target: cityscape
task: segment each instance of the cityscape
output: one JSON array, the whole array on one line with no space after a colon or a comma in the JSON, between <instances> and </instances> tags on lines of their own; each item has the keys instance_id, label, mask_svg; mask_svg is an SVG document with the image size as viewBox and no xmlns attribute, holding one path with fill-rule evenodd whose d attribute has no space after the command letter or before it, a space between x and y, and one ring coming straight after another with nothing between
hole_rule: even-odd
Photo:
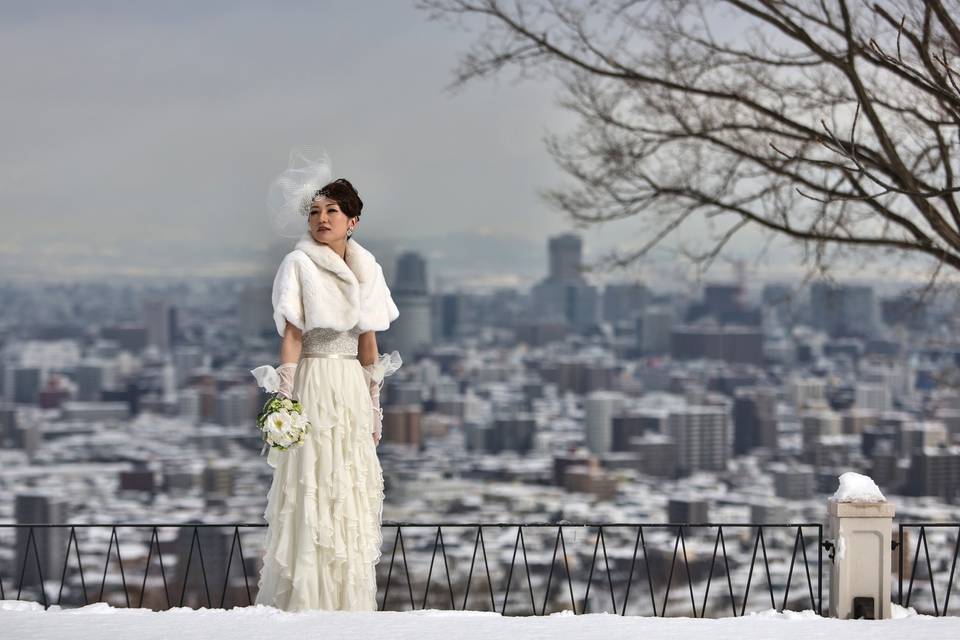
<instances>
[{"instance_id":1,"label":"cityscape","mask_svg":"<svg viewBox=\"0 0 960 640\"><path fill-rule=\"evenodd\" d=\"M960 359L953 302L940 297L917 302L910 291L882 298L869 283L751 283L741 268L734 281L705 282L698 296L650 287L640 280L595 286L583 272L583 237L570 232L548 238L546 275L527 291L505 288L482 294L432 290L427 259L415 251L399 255L390 287L401 317L377 339L381 353L397 348L405 363L384 387L383 442L378 446L386 487L383 521L405 523L686 523L775 524L820 522L842 472L869 474L906 520L954 521L960 518L960 392L949 376ZM271 476L253 420L265 395L248 371L259 364L276 362L278 342L271 313L269 281L211 281L165 289L95 284L4 287L0 489L11 498L0 503L0 523L261 523ZM69 529L1 529L0 577L23 576L22 587L38 586L36 567L22 560L32 534L41 565L60 575ZM223 572L234 531L223 529L204 543L208 572ZM103 551L89 566L106 577L111 531L88 530L82 542ZM703 582L715 532L685 539L684 553L707 548L689 577ZM149 560L148 531L138 544L115 542L126 563ZM257 573L259 528L243 532L247 576ZM664 531L647 540L668 565L675 533ZM792 546L794 530L769 532L763 551ZM779 594L788 579L788 557L766 569ZM420 562L429 563L433 529L403 534L421 541ZM183 527L169 543L182 564L191 533ZM523 545L548 551L554 538L530 534ZM396 542L385 524L381 573ZM633 537L608 533L604 553L618 541L629 551ZM511 549L514 534L505 533L486 548ZM611 572L625 572L630 560L613 554ZM656 613L657 604L637 602L637 613ZM754 540L749 532L739 540L747 555ZM579 540L588 562L592 536ZM472 543L471 531L461 531L466 554ZM792 592L802 605L806 594L800 586ZM607 596L598 588L595 607Z\"/></svg>"},{"instance_id":2,"label":"cityscape","mask_svg":"<svg viewBox=\"0 0 960 640\"><path fill-rule=\"evenodd\" d=\"M957 0L670 0L458 0L7 3L0 22L5 124L0 175L0 639L125 637L206 640L332 638L764 639L822 637L871 640L960 638L960 24Z\"/></svg>"}]
</instances>

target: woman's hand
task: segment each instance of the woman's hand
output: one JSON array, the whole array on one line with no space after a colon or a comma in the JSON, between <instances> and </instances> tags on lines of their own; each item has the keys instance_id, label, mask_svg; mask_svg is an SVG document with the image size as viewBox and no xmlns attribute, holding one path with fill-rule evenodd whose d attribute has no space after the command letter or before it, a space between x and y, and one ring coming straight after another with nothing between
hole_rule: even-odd
<instances>
[{"instance_id":1,"label":"woman's hand","mask_svg":"<svg viewBox=\"0 0 960 640\"><path fill-rule=\"evenodd\" d=\"M381 438L381 434L376 433L372 433L372 435L375 445L379 444Z\"/></svg>"},{"instance_id":2,"label":"woman's hand","mask_svg":"<svg viewBox=\"0 0 960 640\"><path fill-rule=\"evenodd\" d=\"M287 362L280 365L276 368L280 381L278 391L278 393L289 399L293 399L293 394L295 373L298 366L298 362Z\"/></svg>"}]
</instances>

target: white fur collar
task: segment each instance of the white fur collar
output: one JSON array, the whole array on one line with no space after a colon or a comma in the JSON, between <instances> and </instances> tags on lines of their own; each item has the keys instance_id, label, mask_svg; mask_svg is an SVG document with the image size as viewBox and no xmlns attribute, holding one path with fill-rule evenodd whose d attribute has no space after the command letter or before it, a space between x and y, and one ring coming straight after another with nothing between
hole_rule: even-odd
<instances>
[{"instance_id":1,"label":"white fur collar","mask_svg":"<svg viewBox=\"0 0 960 640\"><path fill-rule=\"evenodd\" d=\"M274 315L281 337L287 318L304 332L314 328L332 328L343 332L358 326L361 331L384 331L399 314L383 275L382 269L372 254L354 239L347 241L345 258L341 258L332 248L313 239L309 232L304 232L281 265L274 282Z\"/></svg>"},{"instance_id":2,"label":"white fur collar","mask_svg":"<svg viewBox=\"0 0 960 640\"><path fill-rule=\"evenodd\" d=\"M309 232L304 232L295 245L295 249L302 251L310 257L317 266L331 272L348 284L353 284L361 288L371 280L376 274L378 265L372 253L363 247L353 238L347 241L345 259L326 244L315 241Z\"/></svg>"}]
</instances>

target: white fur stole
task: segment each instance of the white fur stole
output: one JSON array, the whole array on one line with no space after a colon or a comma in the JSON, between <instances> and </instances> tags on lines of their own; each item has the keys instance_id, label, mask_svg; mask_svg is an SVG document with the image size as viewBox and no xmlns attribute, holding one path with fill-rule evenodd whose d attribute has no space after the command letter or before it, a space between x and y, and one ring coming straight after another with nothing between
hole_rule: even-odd
<instances>
[{"instance_id":1,"label":"white fur stole","mask_svg":"<svg viewBox=\"0 0 960 640\"><path fill-rule=\"evenodd\" d=\"M283 258L275 277L272 291L273 315L278 333L283 337L287 319L304 332L316 328L329 328L344 332L358 325L361 331L384 331L400 315L383 276L383 271L373 254L352 238L347 243L346 258L342 258L326 244L317 242L305 231L292 250Z\"/></svg>"}]
</instances>

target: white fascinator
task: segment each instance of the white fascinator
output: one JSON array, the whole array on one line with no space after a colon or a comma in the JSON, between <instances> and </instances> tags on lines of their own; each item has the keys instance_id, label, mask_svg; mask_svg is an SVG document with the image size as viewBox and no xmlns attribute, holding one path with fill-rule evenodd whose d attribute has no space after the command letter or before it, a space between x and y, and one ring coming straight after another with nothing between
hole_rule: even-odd
<instances>
[{"instance_id":1,"label":"white fascinator","mask_svg":"<svg viewBox=\"0 0 960 640\"><path fill-rule=\"evenodd\" d=\"M311 203L317 191L333 180L331 160L325 150L316 146L302 145L291 150L287 169L274 179L269 188L267 199L267 206L275 229L280 236L292 238L301 236L305 229L305 223Z\"/></svg>"}]
</instances>

